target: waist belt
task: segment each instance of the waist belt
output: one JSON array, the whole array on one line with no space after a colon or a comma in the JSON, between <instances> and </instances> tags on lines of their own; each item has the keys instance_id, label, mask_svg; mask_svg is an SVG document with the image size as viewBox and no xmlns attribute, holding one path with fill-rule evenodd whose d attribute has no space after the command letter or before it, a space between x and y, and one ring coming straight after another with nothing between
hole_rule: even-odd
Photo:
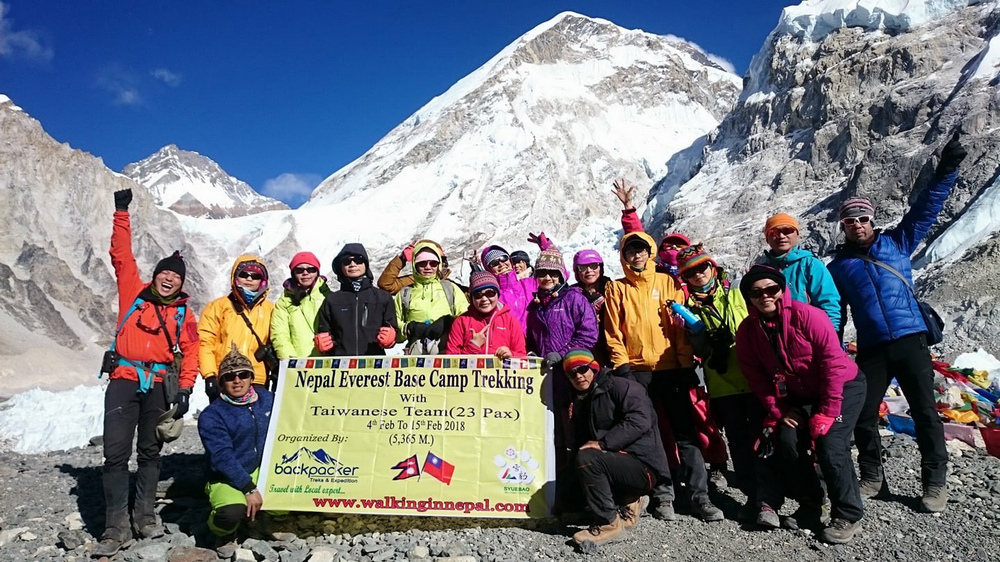
<instances>
[{"instance_id":1,"label":"waist belt","mask_svg":"<svg viewBox=\"0 0 1000 562\"><path fill-rule=\"evenodd\" d=\"M137 392L142 393L149 392L154 384L155 374L165 375L169 367L167 364L132 360L119 356L118 365L121 366L131 367L136 370L139 384L139 388Z\"/></svg>"}]
</instances>

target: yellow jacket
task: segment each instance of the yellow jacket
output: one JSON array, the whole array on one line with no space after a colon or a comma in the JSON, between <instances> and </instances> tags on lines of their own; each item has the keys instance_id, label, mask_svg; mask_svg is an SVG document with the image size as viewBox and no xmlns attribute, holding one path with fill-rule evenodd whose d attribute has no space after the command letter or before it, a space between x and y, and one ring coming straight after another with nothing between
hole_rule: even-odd
<instances>
[{"instance_id":1,"label":"yellow jacket","mask_svg":"<svg viewBox=\"0 0 1000 562\"><path fill-rule=\"evenodd\" d=\"M654 371L694 367L693 350L683 327L673 321L670 306L671 301L682 303L686 300L681 289L670 275L655 272L654 256L657 245L650 236L643 232L633 232L625 235L620 242L620 257L625 277L607 284L605 295L604 327L611 361L614 367L628 363L632 369L638 371ZM628 242L635 238L642 238L651 248L650 256L642 273L633 271L624 257L624 249Z\"/></svg>"},{"instance_id":2,"label":"yellow jacket","mask_svg":"<svg viewBox=\"0 0 1000 562\"><path fill-rule=\"evenodd\" d=\"M234 263L231 273L232 291L226 296L211 301L204 310L198 323L198 330L200 342L199 357L199 367L203 377L217 376L220 362L231 349L231 344L235 344L239 351L252 361L254 369L253 384L267 384L266 367L253 357L259 346L257 340L241 316L238 310L242 309L253 326L253 330L263 343L268 344L270 337L270 325L274 304L265 299L268 291L266 269L259 259L252 256L240 256ZM257 262L265 272L265 277L261 292L249 307L243 302L235 282L238 265L247 262Z\"/></svg>"}]
</instances>

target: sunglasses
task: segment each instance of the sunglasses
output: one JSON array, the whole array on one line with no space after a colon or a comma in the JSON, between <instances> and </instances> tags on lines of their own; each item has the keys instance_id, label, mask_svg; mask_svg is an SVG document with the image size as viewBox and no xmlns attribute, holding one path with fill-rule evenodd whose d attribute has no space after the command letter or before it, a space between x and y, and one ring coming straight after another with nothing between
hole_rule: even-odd
<instances>
[{"instance_id":1,"label":"sunglasses","mask_svg":"<svg viewBox=\"0 0 1000 562\"><path fill-rule=\"evenodd\" d=\"M440 265L440 261L428 260L417 262L416 261L415 265L418 269L431 268L436 268Z\"/></svg>"},{"instance_id":2,"label":"sunglasses","mask_svg":"<svg viewBox=\"0 0 1000 562\"><path fill-rule=\"evenodd\" d=\"M246 271L242 271L237 274L237 277L244 279L257 280L263 280L263 275L259 273Z\"/></svg>"},{"instance_id":3,"label":"sunglasses","mask_svg":"<svg viewBox=\"0 0 1000 562\"><path fill-rule=\"evenodd\" d=\"M486 298L491 299L497 297L498 293L495 289L483 289L472 294L473 298L476 299Z\"/></svg>"},{"instance_id":4,"label":"sunglasses","mask_svg":"<svg viewBox=\"0 0 1000 562\"><path fill-rule=\"evenodd\" d=\"M711 265L710 261L705 263L691 268L684 271L681 275L685 278L689 278L694 277L703 273L707 271Z\"/></svg>"},{"instance_id":5,"label":"sunglasses","mask_svg":"<svg viewBox=\"0 0 1000 562\"><path fill-rule=\"evenodd\" d=\"M776 227L768 230L768 235L772 237L776 237L780 235L788 236L793 234L798 231L794 227L786 226L781 227Z\"/></svg>"},{"instance_id":6,"label":"sunglasses","mask_svg":"<svg viewBox=\"0 0 1000 562\"><path fill-rule=\"evenodd\" d=\"M350 255L348 256L344 256L341 260L341 265L347 265L351 264L362 265L364 264L364 259L360 256L356 256Z\"/></svg>"},{"instance_id":7,"label":"sunglasses","mask_svg":"<svg viewBox=\"0 0 1000 562\"><path fill-rule=\"evenodd\" d=\"M314 267L298 267L293 270L293 274L296 275L313 274L318 272L318 268Z\"/></svg>"},{"instance_id":8,"label":"sunglasses","mask_svg":"<svg viewBox=\"0 0 1000 562\"><path fill-rule=\"evenodd\" d=\"M582 365L570 370L569 369L569 374L574 375L581 375L586 373L591 369L590 365Z\"/></svg>"},{"instance_id":9,"label":"sunglasses","mask_svg":"<svg viewBox=\"0 0 1000 562\"><path fill-rule=\"evenodd\" d=\"M252 378L253 374L253 371L245 370L230 372L225 374L220 377L221 381L224 382L229 383L234 381L238 378L242 380L246 380Z\"/></svg>"},{"instance_id":10,"label":"sunglasses","mask_svg":"<svg viewBox=\"0 0 1000 562\"><path fill-rule=\"evenodd\" d=\"M491 268L495 268L499 266L500 264L510 262L509 257L505 257L501 258L497 258L487 264Z\"/></svg>"},{"instance_id":11,"label":"sunglasses","mask_svg":"<svg viewBox=\"0 0 1000 562\"><path fill-rule=\"evenodd\" d=\"M547 277L557 279L560 277L560 273L556 271L544 270L536 270L535 275L536 278L540 278Z\"/></svg>"},{"instance_id":12,"label":"sunglasses","mask_svg":"<svg viewBox=\"0 0 1000 562\"><path fill-rule=\"evenodd\" d=\"M599 270L602 264L598 263L590 263L588 264L580 264L576 267L578 271L582 272L588 270L595 270L595 271Z\"/></svg>"},{"instance_id":13,"label":"sunglasses","mask_svg":"<svg viewBox=\"0 0 1000 562\"><path fill-rule=\"evenodd\" d=\"M765 296L769 297L773 297L781 292L781 287L776 284L758 288L753 288L748 291L748 294L751 299L758 299Z\"/></svg>"},{"instance_id":14,"label":"sunglasses","mask_svg":"<svg viewBox=\"0 0 1000 562\"><path fill-rule=\"evenodd\" d=\"M841 219L842 224L850 226L858 223L863 224L867 224L872 221L872 216L864 215L856 217L849 217Z\"/></svg>"}]
</instances>

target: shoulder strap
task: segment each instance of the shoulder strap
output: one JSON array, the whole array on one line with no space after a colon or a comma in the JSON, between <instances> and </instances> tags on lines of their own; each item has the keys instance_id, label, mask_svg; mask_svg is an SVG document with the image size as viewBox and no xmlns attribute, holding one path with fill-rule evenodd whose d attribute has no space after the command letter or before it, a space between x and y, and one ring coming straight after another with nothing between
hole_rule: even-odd
<instances>
[{"instance_id":1,"label":"shoulder strap","mask_svg":"<svg viewBox=\"0 0 1000 562\"><path fill-rule=\"evenodd\" d=\"M887 264L881 261L871 257L866 254L856 253L855 255L862 260L880 267L890 272L899 278L910 290L916 297L914 288L904 276L894 268Z\"/></svg>"},{"instance_id":2,"label":"shoulder strap","mask_svg":"<svg viewBox=\"0 0 1000 562\"><path fill-rule=\"evenodd\" d=\"M240 309L238 312L240 316L247 325L258 344L258 347L263 348L264 344L255 331L253 326L249 318L245 314L243 309Z\"/></svg>"},{"instance_id":3,"label":"shoulder strap","mask_svg":"<svg viewBox=\"0 0 1000 562\"><path fill-rule=\"evenodd\" d=\"M452 313L452 317L456 315L454 287L454 282L447 279L442 279L441 284L444 291Z\"/></svg>"},{"instance_id":4,"label":"shoulder strap","mask_svg":"<svg viewBox=\"0 0 1000 562\"><path fill-rule=\"evenodd\" d=\"M163 317L159 309L155 303L151 303L162 328L170 350L173 355L178 348L175 345L171 338ZM177 323L177 340L179 344L185 309L183 305L178 307L181 311L181 317Z\"/></svg>"},{"instance_id":5,"label":"shoulder strap","mask_svg":"<svg viewBox=\"0 0 1000 562\"><path fill-rule=\"evenodd\" d=\"M408 285L401 289L400 293L403 313L404 319L409 312L410 306L411 294L412 290L412 286Z\"/></svg>"}]
</instances>

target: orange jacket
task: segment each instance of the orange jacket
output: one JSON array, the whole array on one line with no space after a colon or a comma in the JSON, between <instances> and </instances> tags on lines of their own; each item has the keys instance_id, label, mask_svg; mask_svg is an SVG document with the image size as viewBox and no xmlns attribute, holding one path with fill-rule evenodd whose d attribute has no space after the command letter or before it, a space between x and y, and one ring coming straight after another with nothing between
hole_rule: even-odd
<instances>
[{"instance_id":1,"label":"orange jacket","mask_svg":"<svg viewBox=\"0 0 1000 562\"><path fill-rule=\"evenodd\" d=\"M199 344L196 317L191 307L187 305L188 295L182 292L174 302L165 306L156 304L148 299L152 297L150 283L145 283L141 280L132 249L130 219L128 211L115 211L114 216L110 252L112 264L115 271L119 296L119 309L116 327L126 320L116 338L115 351L127 360L154 363L171 364L174 358L154 307L159 310L164 320L170 339L176 343L181 306L185 307L183 324L180 334L179 346L183 354L180 376L180 388L192 388L197 377ZM120 378L139 381L135 367L118 365L109 376L113 379ZM138 308L125 320L126 315L138 298L142 301ZM163 383L160 373L155 373L155 382Z\"/></svg>"},{"instance_id":2,"label":"orange jacket","mask_svg":"<svg viewBox=\"0 0 1000 562\"><path fill-rule=\"evenodd\" d=\"M632 232L624 235L619 245L622 249L620 257L625 277L609 283L606 288L604 327L611 361L614 367L629 364L632 369L638 371L654 371L694 367L693 350L683 327L676 324L672 319L670 301L684 303L684 294L673 278L666 274L656 272L653 254L657 246L651 237L643 232ZM645 241L653 250L642 273L633 271L625 259L623 248L635 237Z\"/></svg>"}]
</instances>

